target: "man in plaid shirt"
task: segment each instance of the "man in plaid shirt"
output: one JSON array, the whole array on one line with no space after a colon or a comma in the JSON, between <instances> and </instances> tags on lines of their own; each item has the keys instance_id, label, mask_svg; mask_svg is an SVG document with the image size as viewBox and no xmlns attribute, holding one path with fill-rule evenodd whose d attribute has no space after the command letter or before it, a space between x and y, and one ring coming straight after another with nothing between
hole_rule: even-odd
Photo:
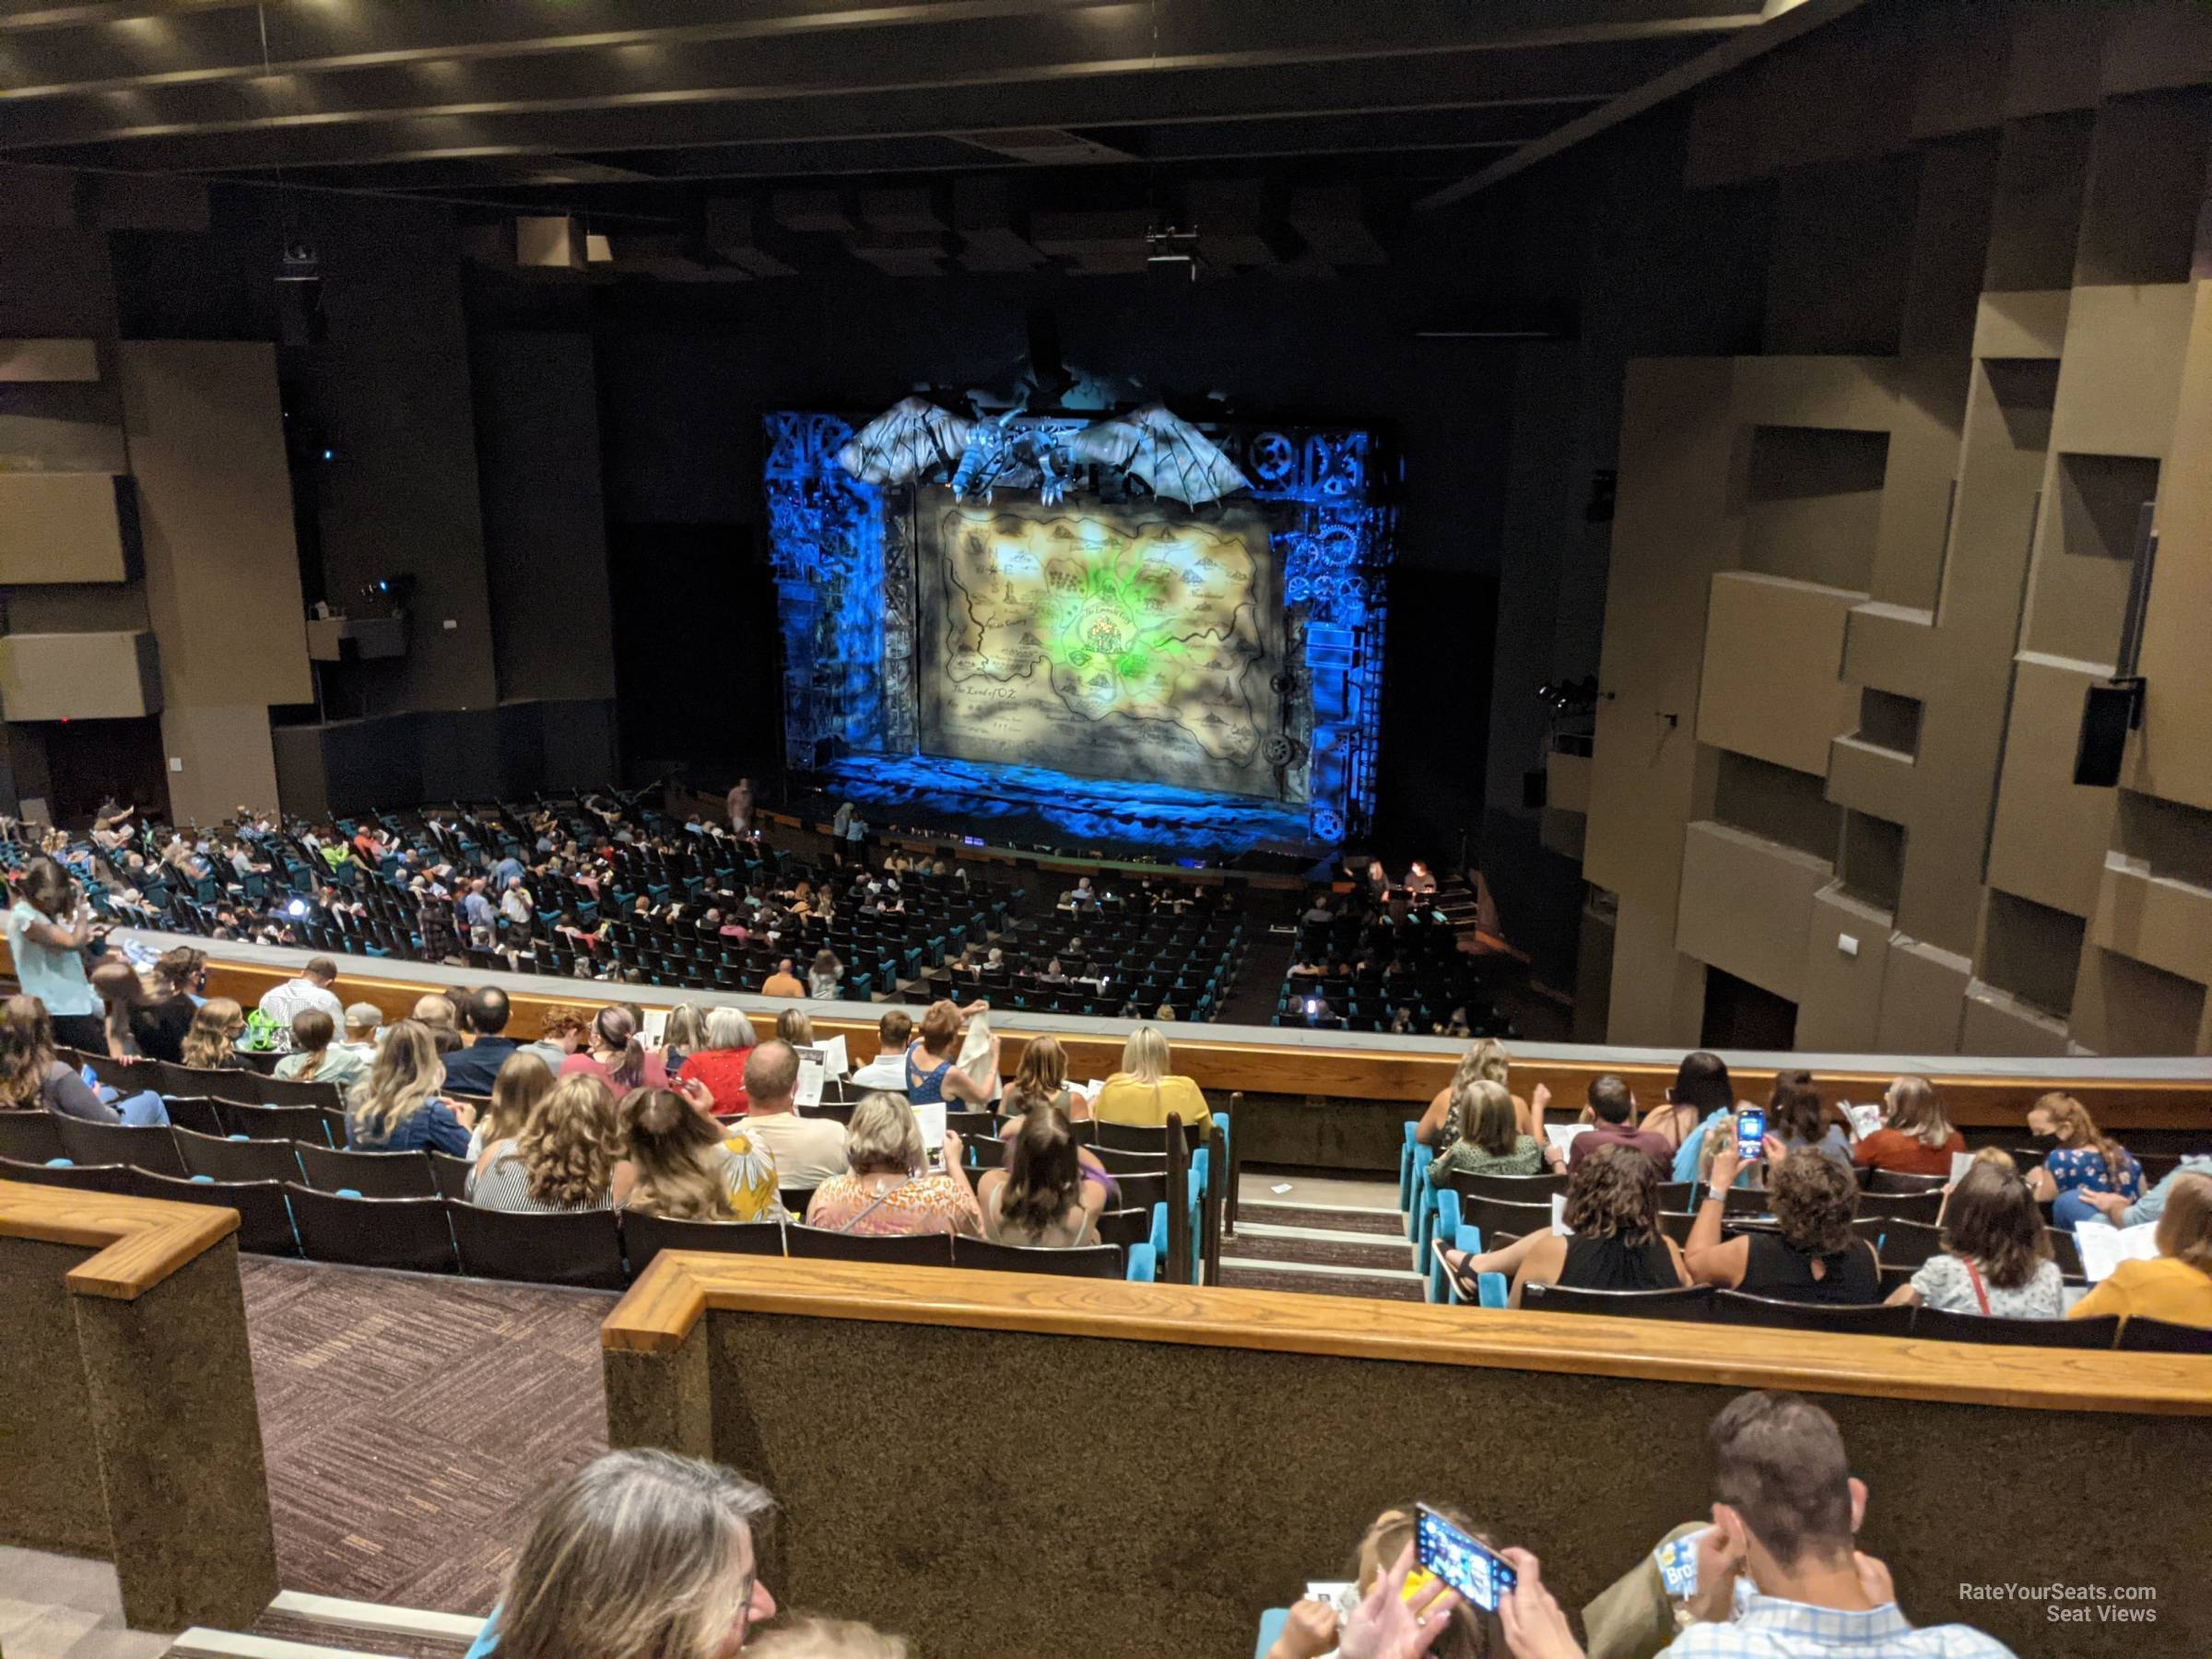
<instances>
[{"instance_id":1,"label":"man in plaid shirt","mask_svg":"<svg viewBox=\"0 0 2212 1659\"><path fill-rule=\"evenodd\" d=\"M1831 1417L1794 1394L1749 1393L1736 1398L1713 1420L1711 1434L1716 1459L1714 1525L1697 1541L1699 1581L1687 1624L1661 1659L2013 1659L2004 1644L1964 1625L1912 1628L1897 1605L1888 1569L1853 1547L1866 1497L1864 1484L1850 1477L1841 1435ZM1584 1659L1556 1601L1541 1583L1539 1560L1522 1549L1502 1552L1519 1572L1518 1587L1500 1606L1508 1643L1516 1659ZM1737 1594L1740 1575L1747 1575L1748 1594Z\"/></svg>"}]
</instances>

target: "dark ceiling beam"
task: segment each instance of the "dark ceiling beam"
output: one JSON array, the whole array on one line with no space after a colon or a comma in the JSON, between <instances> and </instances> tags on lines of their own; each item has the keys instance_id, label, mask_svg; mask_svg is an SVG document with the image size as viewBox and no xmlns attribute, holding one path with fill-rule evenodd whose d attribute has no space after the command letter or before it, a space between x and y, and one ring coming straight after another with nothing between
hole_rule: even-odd
<instances>
[{"instance_id":1,"label":"dark ceiling beam","mask_svg":"<svg viewBox=\"0 0 2212 1659\"><path fill-rule=\"evenodd\" d=\"M1765 14L1758 28L1742 31L1498 160L1479 171L1428 195L1416 204L1417 211L1430 212L1449 206L1740 65L1858 7L1865 0L1766 0Z\"/></svg>"},{"instance_id":2,"label":"dark ceiling beam","mask_svg":"<svg viewBox=\"0 0 2212 1659\"><path fill-rule=\"evenodd\" d=\"M185 14L227 9L251 9L254 0L83 0L74 4L54 0L0 0L0 33L77 29L148 18L165 19Z\"/></svg>"},{"instance_id":3,"label":"dark ceiling beam","mask_svg":"<svg viewBox=\"0 0 2212 1659\"><path fill-rule=\"evenodd\" d=\"M1645 42L1501 55L1482 52L1330 63L1269 63L1176 72L1146 65L1076 63L951 74L918 82L725 87L683 101L650 97L615 104L602 97L588 107L398 115L370 121L307 115L272 117L237 130L192 134L156 133L107 142L11 148L13 158L151 171L209 171L352 164L460 155L655 149L760 141L963 132L1022 126L1066 127L1416 108L1460 108L1612 99L1672 65L1684 50L1672 42Z\"/></svg>"}]
</instances>

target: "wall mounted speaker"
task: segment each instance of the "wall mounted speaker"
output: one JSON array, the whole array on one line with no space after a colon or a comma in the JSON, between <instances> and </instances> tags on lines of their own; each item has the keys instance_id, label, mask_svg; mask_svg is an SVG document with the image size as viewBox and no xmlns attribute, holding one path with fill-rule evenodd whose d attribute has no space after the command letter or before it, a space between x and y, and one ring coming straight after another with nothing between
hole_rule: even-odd
<instances>
[{"instance_id":1,"label":"wall mounted speaker","mask_svg":"<svg viewBox=\"0 0 2212 1659\"><path fill-rule=\"evenodd\" d=\"M2074 771L2074 782L2080 786L2112 788L2118 784L2128 733L2138 723L2145 685L2140 678L2128 678L2088 687Z\"/></svg>"}]
</instances>

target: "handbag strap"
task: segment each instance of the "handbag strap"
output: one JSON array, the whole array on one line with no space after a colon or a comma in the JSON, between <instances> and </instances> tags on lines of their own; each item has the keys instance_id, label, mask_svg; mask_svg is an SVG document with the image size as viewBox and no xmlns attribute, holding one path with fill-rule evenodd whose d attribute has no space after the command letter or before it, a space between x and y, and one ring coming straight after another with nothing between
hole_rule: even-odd
<instances>
[{"instance_id":1,"label":"handbag strap","mask_svg":"<svg viewBox=\"0 0 2212 1659\"><path fill-rule=\"evenodd\" d=\"M1961 1257L1983 1317L1991 1316L1991 1304L1979 1269L1971 1259Z\"/></svg>"},{"instance_id":2,"label":"handbag strap","mask_svg":"<svg viewBox=\"0 0 2212 1659\"><path fill-rule=\"evenodd\" d=\"M837 1230L841 1234L849 1234L857 1224L882 1205L890 1196L902 1190L912 1180L911 1174L896 1185L881 1192L864 1209L857 1213Z\"/></svg>"}]
</instances>

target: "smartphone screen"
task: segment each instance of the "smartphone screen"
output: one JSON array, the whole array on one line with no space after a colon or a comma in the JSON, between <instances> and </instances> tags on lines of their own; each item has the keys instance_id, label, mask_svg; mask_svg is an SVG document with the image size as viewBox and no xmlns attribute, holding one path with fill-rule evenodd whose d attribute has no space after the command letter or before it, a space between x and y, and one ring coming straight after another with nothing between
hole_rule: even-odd
<instances>
[{"instance_id":1,"label":"smartphone screen","mask_svg":"<svg viewBox=\"0 0 2212 1659\"><path fill-rule=\"evenodd\" d=\"M1417 1512L1417 1557L1419 1566L1445 1583L1469 1603L1486 1611L1496 1612L1501 1598L1514 1589L1518 1575L1495 1552L1424 1504Z\"/></svg>"},{"instance_id":2,"label":"smartphone screen","mask_svg":"<svg viewBox=\"0 0 2212 1659\"><path fill-rule=\"evenodd\" d=\"M1765 1112L1763 1109L1753 1107L1739 1107L1736 1122L1736 1140L1739 1158L1747 1163L1762 1157L1765 1130Z\"/></svg>"}]
</instances>

